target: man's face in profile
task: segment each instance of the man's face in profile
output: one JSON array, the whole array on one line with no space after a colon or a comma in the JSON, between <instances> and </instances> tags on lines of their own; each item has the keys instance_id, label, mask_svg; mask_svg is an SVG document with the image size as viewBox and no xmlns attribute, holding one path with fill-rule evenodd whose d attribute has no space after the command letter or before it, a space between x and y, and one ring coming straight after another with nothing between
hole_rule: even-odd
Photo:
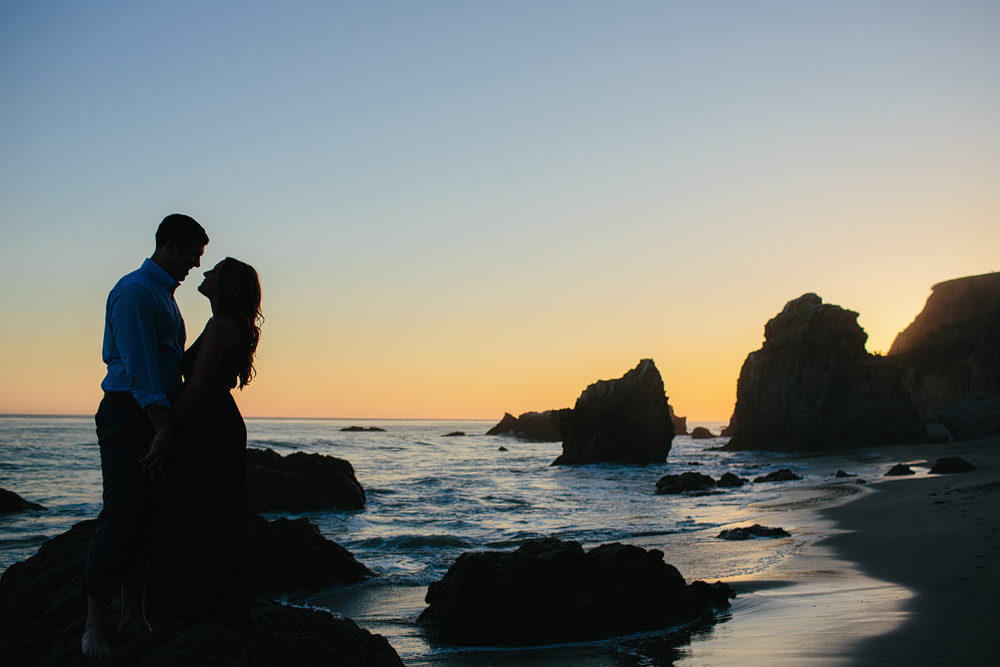
<instances>
[{"instance_id":1,"label":"man's face in profile","mask_svg":"<svg viewBox=\"0 0 1000 667\"><path fill-rule=\"evenodd\" d=\"M180 247L173 241L167 241L167 256L165 269L169 275L179 282L183 281L191 270L200 266L200 259L203 254L205 246L197 243Z\"/></svg>"}]
</instances>

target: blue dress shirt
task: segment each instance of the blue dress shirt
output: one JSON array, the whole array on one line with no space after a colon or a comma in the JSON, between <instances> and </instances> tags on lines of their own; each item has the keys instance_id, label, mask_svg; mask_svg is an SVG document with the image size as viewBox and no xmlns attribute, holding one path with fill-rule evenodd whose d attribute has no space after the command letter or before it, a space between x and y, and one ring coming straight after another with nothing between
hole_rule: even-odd
<instances>
[{"instance_id":1,"label":"blue dress shirt","mask_svg":"<svg viewBox=\"0 0 1000 667\"><path fill-rule=\"evenodd\" d=\"M104 391L131 392L142 408L154 403L169 408L168 394L178 394L181 388L181 367L186 335L184 324L173 294L179 284L161 267L150 259L146 259L140 268L124 276L110 292L107 302L102 357L108 368L107 374L101 385Z\"/></svg>"}]
</instances>

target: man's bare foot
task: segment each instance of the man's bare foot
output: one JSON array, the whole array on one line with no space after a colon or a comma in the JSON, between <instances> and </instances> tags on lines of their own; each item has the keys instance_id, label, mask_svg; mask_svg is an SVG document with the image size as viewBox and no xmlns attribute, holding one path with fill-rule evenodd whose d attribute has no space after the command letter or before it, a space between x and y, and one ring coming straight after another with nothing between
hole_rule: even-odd
<instances>
[{"instance_id":1,"label":"man's bare foot","mask_svg":"<svg viewBox=\"0 0 1000 667\"><path fill-rule=\"evenodd\" d=\"M82 653L88 657L97 659L110 657L111 650L107 640L105 629L101 626L86 627L81 640Z\"/></svg>"},{"instance_id":2,"label":"man's bare foot","mask_svg":"<svg viewBox=\"0 0 1000 667\"><path fill-rule=\"evenodd\" d=\"M117 632L118 636L127 641L133 639L150 634L152 631L147 621L143 618L134 617L132 618L123 618L119 624Z\"/></svg>"}]
</instances>

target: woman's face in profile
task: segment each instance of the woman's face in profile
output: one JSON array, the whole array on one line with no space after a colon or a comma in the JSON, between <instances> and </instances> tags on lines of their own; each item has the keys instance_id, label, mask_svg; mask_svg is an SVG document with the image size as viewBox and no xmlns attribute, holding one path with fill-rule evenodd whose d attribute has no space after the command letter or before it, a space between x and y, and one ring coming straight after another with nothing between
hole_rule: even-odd
<instances>
[{"instance_id":1,"label":"woman's face in profile","mask_svg":"<svg viewBox=\"0 0 1000 667\"><path fill-rule=\"evenodd\" d=\"M225 260L222 260L211 269L204 273L204 280L198 288L198 291L210 299L218 294L218 277Z\"/></svg>"}]
</instances>

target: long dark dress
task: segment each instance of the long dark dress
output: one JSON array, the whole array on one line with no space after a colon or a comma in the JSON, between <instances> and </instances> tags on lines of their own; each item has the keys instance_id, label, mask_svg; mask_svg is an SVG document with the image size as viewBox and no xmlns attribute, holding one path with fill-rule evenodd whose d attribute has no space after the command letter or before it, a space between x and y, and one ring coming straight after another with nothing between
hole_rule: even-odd
<instances>
[{"instance_id":1,"label":"long dark dress","mask_svg":"<svg viewBox=\"0 0 1000 667\"><path fill-rule=\"evenodd\" d=\"M177 620L230 624L246 620L249 614L246 475L246 430L244 421L230 392L237 384L240 365L236 352L223 357L205 401L176 432L168 476L160 486L157 516L158 530L150 565L148 612L150 619L167 622ZM185 377L190 376L200 344L199 337L184 354L183 367Z\"/></svg>"}]
</instances>

